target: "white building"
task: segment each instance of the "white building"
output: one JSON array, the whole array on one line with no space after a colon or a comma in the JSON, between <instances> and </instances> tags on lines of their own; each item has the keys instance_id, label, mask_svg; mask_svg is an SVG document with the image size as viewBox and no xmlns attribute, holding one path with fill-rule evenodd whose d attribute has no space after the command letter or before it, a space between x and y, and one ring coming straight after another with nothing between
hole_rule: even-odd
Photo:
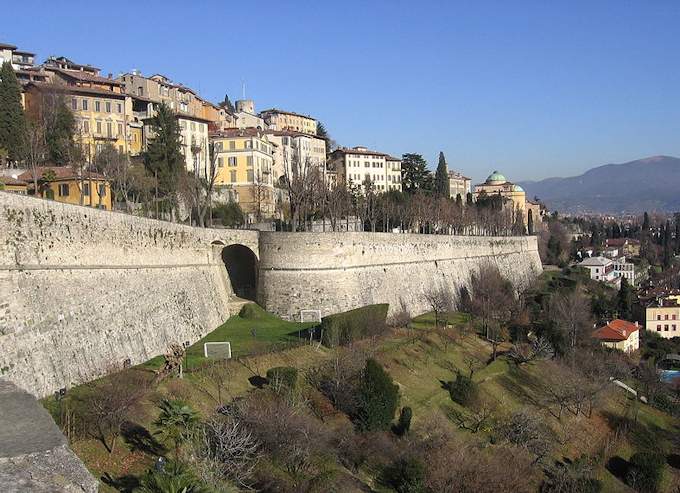
<instances>
[{"instance_id":1,"label":"white building","mask_svg":"<svg viewBox=\"0 0 680 493\"><path fill-rule=\"evenodd\" d=\"M461 174L460 172L452 170L448 170L448 174L450 193L450 198L456 199L459 194L464 204L466 200L467 194L471 192L471 179Z\"/></svg>"},{"instance_id":2,"label":"white building","mask_svg":"<svg viewBox=\"0 0 680 493\"><path fill-rule=\"evenodd\" d=\"M209 120L182 114L177 115L182 137L182 152L185 158L185 163L187 171L194 171L197 167L200 175L205 177L209 171L208 128Z\"/></svg>"},{"instance_id":3,"label":"white building","mask_svg":"<svg viewBox=\"0 0 680 493\"><path fill-rule=\"evenodd\" d=\"M620 287L620 277L617 277L614 268L614 262L610 259L600 256L596 257L591 257L587 258L580 263L579 266L588 269L591 279L610 284L614 287Z\"/></svg>"},{"instance_id":4,"label":"white building","mask_svg":"<svg viewBox=\"0 0 680 493\"><path fill-rule=\"evenodd\" d=\"M365 147L359 146L351 148L340 148L331 153L329 161L329 168L335 171L337 179L342 177L347 184L362 185L366 179L370 179L374 186L375 191L379 193L393 190L402 191L401 176L401 160L384 153L370 150Z\"/></svg>"},{"instance_id":5,"label":"white building","mask_svg":"<svg viewBox=\"0 0 680 493\"><path fill-rule=\"evenodd\" d=\"M304 166L310 165L320 169L325 178L327 169L326 166L326 141L315 136L296 131L280 130L268 130L264 132L272 143L276 144L274 147L274 176L275 182L288 173L291 173L291 165L294 159L299 159L300 164Z\"/></svg>"},{"instance_id":6,"label":"white building","mask_svg":"<svg viewBox=\"0 0 680 493\"><path fill-rule=\"evenodd\" d=\"M637 285L635 266L632 262L627 262L625 257L619 257L614 259L614 271L616 276L620 278L626 278L631 285Z\"/></svg>"}]
</instances>

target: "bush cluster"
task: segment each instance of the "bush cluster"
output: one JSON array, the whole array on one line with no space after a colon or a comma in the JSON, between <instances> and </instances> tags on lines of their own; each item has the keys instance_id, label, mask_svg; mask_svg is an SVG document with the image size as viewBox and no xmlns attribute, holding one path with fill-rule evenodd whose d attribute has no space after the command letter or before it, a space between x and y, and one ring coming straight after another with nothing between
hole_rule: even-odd
<instances>
[{"instance_id":1,"label":"bush cluster","mask_svg":"<svg viewBox=\"0 0 680 493\"><path fill-rule=\"evenodd\" d=\"M366 306L345 312L324 317L321 323L321 340L324 345L328 347L344 346L356 340L380 334L385 330L387 313L389 308L389 304L375 304Z\"/></svg>"},{"instance_id":2,"label":"bush cluster","mask_svg":"<svg viewBox=\"0 0 680 493\"><path fill-rule=\"evenodd\" d=\"M360 429L364 431L384 431L389 429L398 405L399 391L389 374L373 359L367 359L359 391L360 397L358 424Z\"/></svg>"},{"instance_id":3,"label":"bush cluster","mask_svg":"<svg viewBox=\"0 0 680 493\"><path fill-rule=\"evenodd\" d=\"M629 462L629 467L626 476L626 482L632 487L638 491L645 492L655 492L659 490L661 484L664 466L666 462L664 455L653 451L637 452L632 455Z\"/></svg>"},{"instance_id":4,"label":"bush cluster","mask_svg":"<svg viewBox=\"0 0 680 493\"><path fill-rule=\"evenodd\" d=\"M452 400L463 406L469 406L475 403L478 397L478 391L477 384L470 378L458 372L455 380L449 383L449 392Z\"/></svg>"},{"instance_id":5,"label":"bush cluster","mask_svg":"<svg viewBox=\"0 0 680 493\"><path fill-rule=\"evenodd\" d=\"M295 389L297 385L298 373L297 369L293 367L274 367L266 371L266 378L270 384L286 388L291 390Z\"/></svg>"}]
</instances>

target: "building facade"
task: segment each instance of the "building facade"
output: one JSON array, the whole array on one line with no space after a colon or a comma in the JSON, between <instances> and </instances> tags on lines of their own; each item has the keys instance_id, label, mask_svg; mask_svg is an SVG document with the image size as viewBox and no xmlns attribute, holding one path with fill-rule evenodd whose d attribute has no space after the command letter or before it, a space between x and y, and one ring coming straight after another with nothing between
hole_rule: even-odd
<instances>
[{"instance_id":1,"label":"building facade","mask_svg":"<svg viewBox=\"0 0 680 493\"><path fill-rule=\"evenodd\" d=\"M372 183L375 191L379 193L393 190L402 191L401 172L401 160L382 152L370 150L362 146L337 149L330 154L328 166L335 174L338 180L342 179L349 185L362 186L368 178Z\"/></svg>"},{"instance_id":2,"label":"building facade","mask_svg":"<svg viewBox=\"0 0 680 493\"><path fill-rule=\"evenodd\" d=\"M579 266L588 270L590 278L594 280L609 284L618 289L620 286L620 280L621 276L617 276L615 269L614 261L608 258L600 256L589 257L580 262Z\"/></svg>"},{"instance_id":3,"label":"building facade","mask_svg":"<svg viewBox=\"0 0 680 493\"><path fill-rule=\"evenodd\" d=\"M19 175L18 179L26 183L29 194L53 200L64 203L87 206L105 210L112 210L113 201L110 184L103 175L93 172L83 171L79 174L70 167L66 166L59 167L41 167L37 169L38 191L34 190L34 178L32 170Z\"/></svg>"},{"instance_id":4,"label":"building facade","mask_svg":"<svg viewBox=\"0 0 680 493\"><path fill-rule=\"evenodd\" d=\"M268 130L264 132L267 136L270 142L274 143L274 164L273 169L274 183L278 183L286 176L290 176L293 164L298 164L305 167L310 166L317 168L325 179L327 170L326 163L326 140L314 136L299 132L284 130ZM300 162L295 163L295 159Z\"/></svg>"},{"instance_id":5,"label":"building facade","mask_svg":"<svg viewBox=\"0 0 680 493\"><path fill-rule=\"evenodd\" d=\"M227 200L231 200L239 204L251 222L275 216L276 210L276 192L274 188L274 145L265 133L257 129L231 129L211 134L211 140L214 144L217 157L217 174L215 185L218 195Z\"/></svg>"},{"instance_id":6,"label":"building facade","mask_svg":"<svg viewBox=\"0 0 680 493\"><path fill-rule=\"evenodd\" d=\"M450 193L450 198L456 199L459 194L464 204L465 203L467 194L471 192L471 179L461 174L460 172L452 170L448 170L448 174Z\"/></svg>"},{"instance_id":7,"label":"building facade","mask_svg":"<svg viewBox=\"0 0 680 493\"><path fill-rule=\"evenodd\" d=\"M264 121L268 128L272 130L288 130L317 136L318 124L317 120L310 116L273 108L260 112L260 116Z\"/></svg>"},{"instance_id":8,"label":"building facade","mask_svg":"<svg viewBox=\"0 0 680 493\"><path fill-rule=\"evenodd\" d=\"M648 305L646 309L646 314L645 329L651 332L654 332L660 336L666 338L680 337L680 295L666 295L659 297Z\"/></svg>"}]
</instances>

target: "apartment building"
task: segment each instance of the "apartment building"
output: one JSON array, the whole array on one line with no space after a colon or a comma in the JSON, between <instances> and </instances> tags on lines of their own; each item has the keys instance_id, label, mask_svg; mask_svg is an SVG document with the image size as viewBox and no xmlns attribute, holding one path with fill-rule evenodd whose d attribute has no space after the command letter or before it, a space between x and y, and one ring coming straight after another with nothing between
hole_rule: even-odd
<instances>
[{"instance_id":1,"label":"apartment building","mask_svg":"<svg viewBox=\"0 0 680 493\"><path fill-rule=\"evenodd\" d=\"M646 321L645 326L646 330L657 333L660 336L666 338L680 337L680 295L673 295L669 294L658 297L647 306L646 311Z\"/></svg>"},{"instance_id":2,"label":"apartment building","mask_svg":"<svg viewBox=\"0 0 680 493\"><path fill-rule=\"evenodd\" d=\"M318 121L310 116L273 108L260 112L260 118L261 116L270 130L289 130L313 135L317 135Z\"/></svg>"},{"instance_id":3,"label":"apartment building","mask_svg":"<svg viewBox=\"0 0 680 493\"><path fill-rule=\"evenodd\" d=\"M256 128L230 129L210 134L210 140L214 142L218 169L215 184L219 195L226 199L239 203L250 221L256 221L266 218L273 217L276 211L276 192L274 188L274 145L270 140L266 133Z\"/></svg>"},{"instance_id":4,"label":"apartment building","mask_svg":"<svg viewBox=\"0 0 680 493\"><path fill-rule=\"evenodd\" d=\"M281 180L281 178L291 173L293 164L295 164L295 160L299 160L299 165L304 167L311 166L318 168L324 177L326 176L326 141L312 135L294 131L284 130L266 130L265 132L270 142L274 143L274 165L273 169L274 183Z\"/></svg>"},{"instance_id":5,"label":"apartment building","mask_svg":"<svg viewBox=\"0 0 680 493\"><path fill-rule=\"evenodd\" d=\"M461 196L461 200L465 203L467 194L471 192L471 179L461 174L460 172L452 170L448 170L448 174L450 193L450 198L456 199L459 194Z\"/></svg>"},{"instance_id":6,"label":"apartment building","mask_svg":"<svg viewBox=\"0 0 680 493\"><path fill-rule=\"evenodd\" d=\"M42 67L49 78L47 82L30 81L24 85L26 109L28 113L39 113L45 109L45 105L50 104L57 98L62 98L73 113L76 121L76 135L82 146L87 161L91 162L104 144L111 144L121 152L129 152L129 142L127 128L132 112L131 100L125 94L121 83L109 77L100 76L98 68L87 65L78 64L64 57L50 57Z\"/></svg>"},{"instance_id":7,"label":"apartment building","mask_svg":"<svg viewBox=\"0 0 680 493\"><path fill-rule=\"evenodd\" d=\"M402 191L401 178L401 160L382 152L370 150L362 146L337 149L330 154L328 168L334 172L338 180L343 178L346 183L363 186L367 178L373 183L375 191L379 193L393 190Z\"/></svg>"}]
</instances>

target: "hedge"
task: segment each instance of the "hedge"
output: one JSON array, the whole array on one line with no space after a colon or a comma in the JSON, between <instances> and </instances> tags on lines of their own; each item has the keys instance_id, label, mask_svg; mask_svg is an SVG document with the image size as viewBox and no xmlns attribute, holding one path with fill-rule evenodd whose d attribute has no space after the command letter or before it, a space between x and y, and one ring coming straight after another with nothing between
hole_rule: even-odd
<instances>
[{"instance_id":1,"label":"hedge","mask_svg":"<svg viewBox=\"0 0 680 493\"><path fill-rule=\"evenodd\" d=\"M335 347L339 345L347 345L353 341L382 333L386 326L386 319L389 307L389 304L373 304L337 314L327 316L322 318L321 325L321 340L324 345L328 347Z\"/></svg>"}]
</instances>

